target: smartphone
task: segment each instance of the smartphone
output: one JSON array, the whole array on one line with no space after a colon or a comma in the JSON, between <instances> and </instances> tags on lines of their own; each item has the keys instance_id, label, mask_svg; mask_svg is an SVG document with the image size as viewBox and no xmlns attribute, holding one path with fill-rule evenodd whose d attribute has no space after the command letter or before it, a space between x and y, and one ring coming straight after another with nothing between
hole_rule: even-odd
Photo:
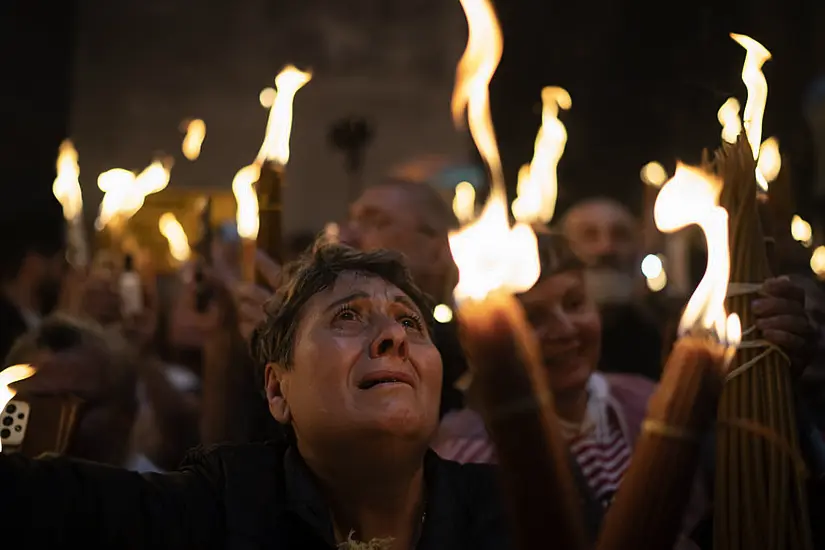
<instances>
[{"instance_id":1,"label":"smartphone","mask_svg":"<svg viewBox=\"0 0 825 550\"><path fill-rule=\"evenodd\" d=\"M24 401L18 400L10 400L0 415L0 442L3 447L15 447L21 445L25 437L29 421L30 404Z\"/></svg>"},{"instance_id":2,"label":"smartphone","mask_svg":"<svg viewBox=\"0 0 825 550\"><path fill-rule=\"evenodd\" d=\"M71 395L49 396L33 396L19 395L10 401L0 415L0 433L4 453L20 453L29 457L36 457L45 453L64 454L68 448L77 423L82 400Z\"/></svg>"}]
</instances>

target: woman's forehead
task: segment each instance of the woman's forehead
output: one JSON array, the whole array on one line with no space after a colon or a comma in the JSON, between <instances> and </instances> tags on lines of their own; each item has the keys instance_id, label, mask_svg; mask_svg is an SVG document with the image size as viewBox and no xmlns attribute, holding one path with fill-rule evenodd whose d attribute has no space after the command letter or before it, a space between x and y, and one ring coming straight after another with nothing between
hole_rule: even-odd
<instances>
[{"instance_id":1,"label":"woman's forehead","mask_svg":"<svg viewBox=\"0 0 825 550\"><path fill-rule=\"evenodd\" d=\"M403 291L393 284L376 275L354 272L345 272L340 275L331 286L316 294L310 302L309 306L325 307L333 303L344 302L360 299L368 299L393 302L401 300L407 302L412 301Z\"/></svg>"},{"instance_id":2,"label":"woman's forehead","mask_svg":"<svg viewBox=\"0 0 825 550\"><path fill-rule=\"evenodd\" d=\"M552 275L542 278L529 290L519 296L522 301L529 302L544 301L564 294L570 290L584 288L584 275L582 270L570 270L556 273Z\"/></svg>"}]
</instances>

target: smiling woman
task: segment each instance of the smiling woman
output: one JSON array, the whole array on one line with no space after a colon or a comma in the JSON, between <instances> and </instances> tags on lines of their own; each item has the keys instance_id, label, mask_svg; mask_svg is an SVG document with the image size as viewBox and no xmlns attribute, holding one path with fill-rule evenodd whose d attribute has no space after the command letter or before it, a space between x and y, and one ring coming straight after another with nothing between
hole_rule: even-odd
<instances>
[{"instance_id":1,"label":"smiling woman","mask_svg":"<svg viewBox=\"0 0 825 550\"><path fill-rule=\"evenodd\" d=\"M427 448L437 426L441 378L441 359L430 338L431 308L410 278L398 254L381 251L362 253L336 244L321 247L286 271L288 281L267 308L267 319L254 338L254 349L262 363L267 401L272 415L294 432L290 441L260 445L225 446L194 454L178 473L142 475L62 458L36 460L0 455L0 512L7 521L27 526L37 520L38 530L26 530L25 546L62 547L76 543L67 534L82 533L82 543L96 547L165 548L235 548L264 547L276 549L359 548L357 541L366 541L373 548L503 549L508 548L491 466L446 463Z\"/></svg>"}]
</instances>

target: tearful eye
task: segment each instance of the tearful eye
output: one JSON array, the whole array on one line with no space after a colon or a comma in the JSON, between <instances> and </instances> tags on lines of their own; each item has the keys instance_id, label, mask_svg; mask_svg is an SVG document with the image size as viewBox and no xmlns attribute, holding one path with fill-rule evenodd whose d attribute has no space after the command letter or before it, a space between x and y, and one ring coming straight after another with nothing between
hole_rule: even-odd
<instances>
[{"instance_id":1,"label":"tearful eye","mask_svg":"<svg viewBox=\"0 0 825 550\"><path fill-rule=\"evenodd\" d=\"M421 321L417 318L409 315L402 317L399 321L403 327L411 329L418 331L421 331L423 327Z\"/></svg>"}]
</instances>

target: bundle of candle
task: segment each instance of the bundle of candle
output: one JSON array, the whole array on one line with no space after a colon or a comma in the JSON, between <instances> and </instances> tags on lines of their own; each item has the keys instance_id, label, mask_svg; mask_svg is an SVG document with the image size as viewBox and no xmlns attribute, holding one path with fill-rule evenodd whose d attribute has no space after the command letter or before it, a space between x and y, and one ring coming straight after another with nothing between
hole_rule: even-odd
<instances>
[{"instance_id":1,"label":"bundle of candle","mask_svg":"<svg viewBox=\"0 0 825 550\"><path fill-rule=\"evenodd\" d=\"M747 548L798 549L811 548L804 466L800 454L789 360L780 349L763 340L755 327L751 303L765 280L771 276L765 228L760 220L758 194L769 191L768 183L777 177L781 162L775 139L762 142L762 123L767 97L767 82L761 68L772 56L765 47L750 37L732 34L732 38L747 51L741 76L748 93L743 126L735 122L736 113L728 113L722 146L708 162L724 182L720 200L730 213L730 243L732 263L728 307L739 315L745 328L744 338L733 362L722 396L718 417L717 457L714 525L715 547L719 550L735 550Z\"/></svg>"},{"instance_id":2,"label":"bundle of candle","mask_svg":"<svg viewBox=\"0 0 825 550\"><path fill-rule=\"evenodd\" d=\"M730 240L732 263L729 308L739 314L746 329L722 396L719 413L715 502L715 547L720 550L752 548L797 549L811 548L804 465L800 457L796 418L789 359L777 348L762 340L755 328L751 302L763 281L771 276L763 232L757 212L756 167L751 148L743 137L735 145L726 144L715 154L714 167L724 181L721 201L730 211Z\"/></svg>"}]
</instances>

